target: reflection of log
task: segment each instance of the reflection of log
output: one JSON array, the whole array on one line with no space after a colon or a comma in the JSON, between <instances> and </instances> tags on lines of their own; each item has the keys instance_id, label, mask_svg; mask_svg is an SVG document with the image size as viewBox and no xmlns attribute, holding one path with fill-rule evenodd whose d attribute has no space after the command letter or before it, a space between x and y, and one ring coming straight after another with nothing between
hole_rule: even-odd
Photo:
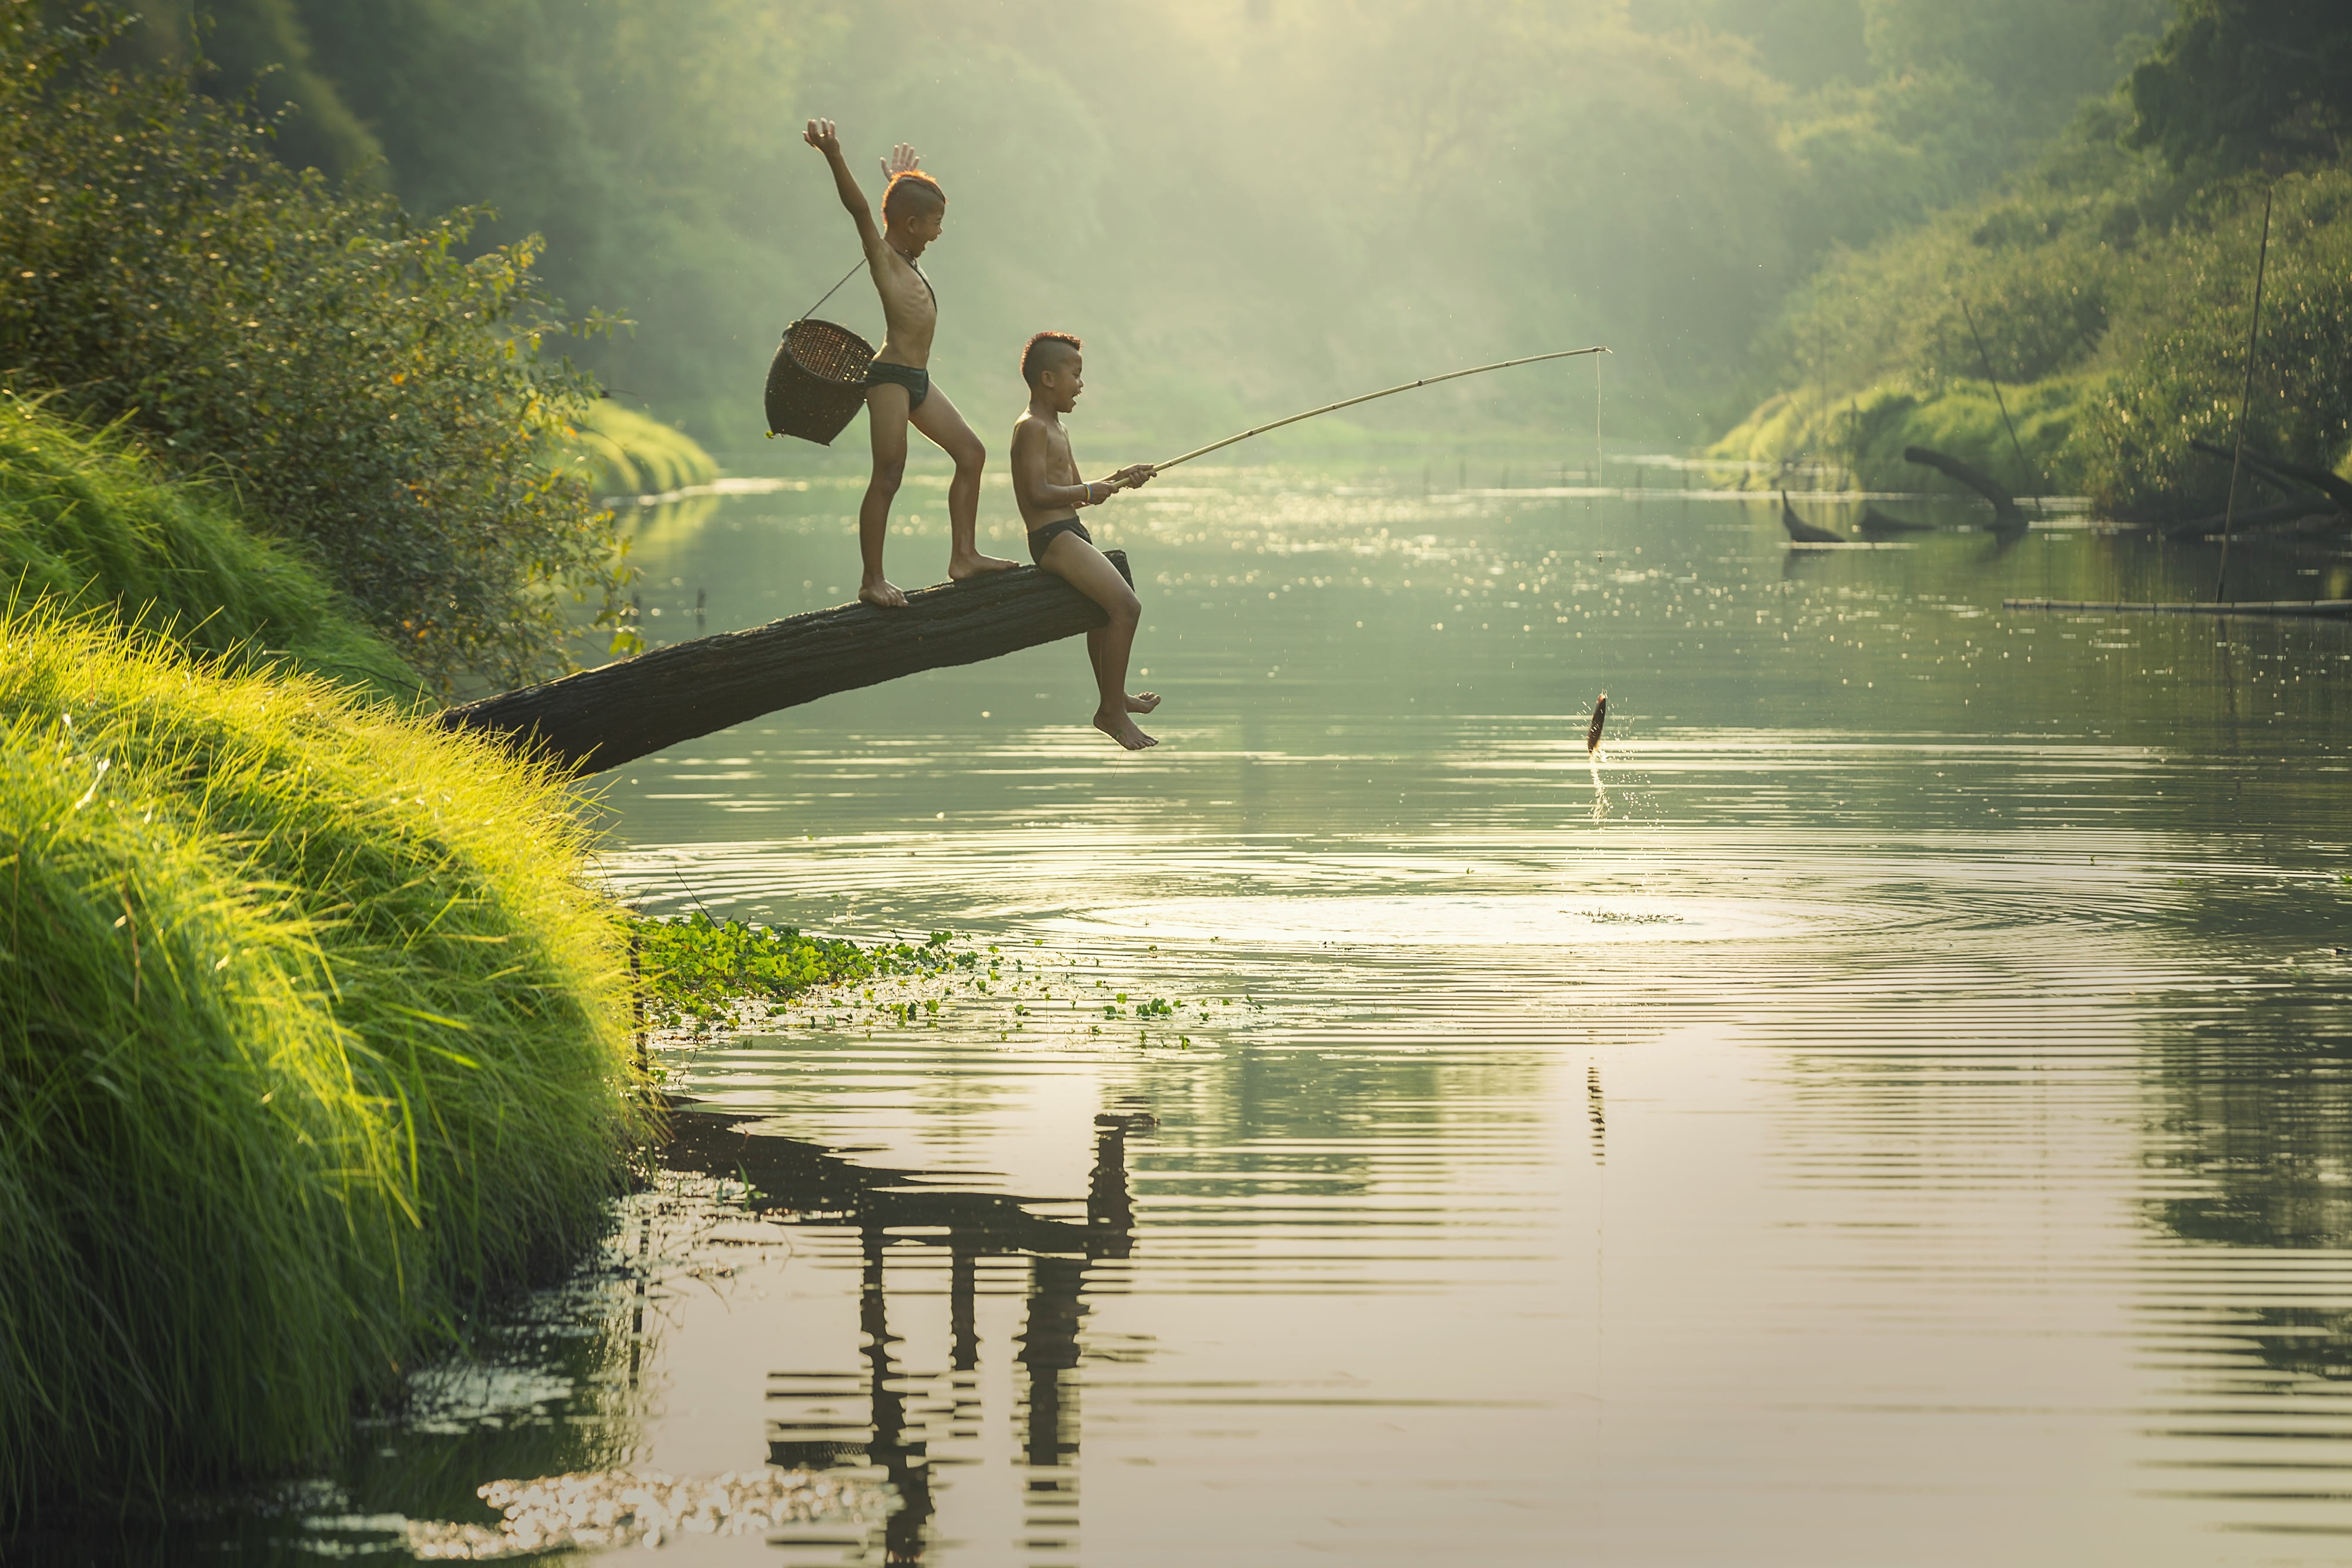
<instances>
[{"instance_id":1,"label":"reflection of log","mask_svg":"<svg viewBox=\"0 0 2352 1568\"><path fill-rule=\"evenodd\" d=\"M1895 517L1866 505L1858 528L1864 537L1875 537L1883 535L1934 531L1935 525Z\"/></svg>"},{"instance_id":2,"label":"reflection of log","mask_svg":"<svg viewBox=\"0 0 2352 1568\"><path fill-rule=\"evenodd\" d=\"M1983 497L1994 508L1996 531L2022 531L2029 523L2011 495L1994 479L1964 461L1916 444L1906 448L1903 455L1907 462L1933 467Z\"/></svg>"},{"instance_id":3,"label":"reflection of log","mask_svg":"<svg viewBox=\"0 0 2352 1568\"><path fill-rule=\"evenodd\" d=\"M2294 527L2312 518L2324 528L2343 524L2346 517L2326 497L2305 494L2267 507L2238 512L2233 519L2227 519L2231 531L2241 535L2266 531L2301 531ZM2225 524L2225 515L2218 513L2170 526L2163 530L2164 538L2173 540L2200 539L2222 533Z\"/></svg>"},{"instance_id":4,"label":"reflection of log","mask_svg":"<svg viewBox=\"0 0 2352 1568\"><path fill-rule=\"evenodd\" d=\"M737 632L694 639L579 674L451 708L438 716L445 727L482 730L534 749L574 771L588 772L613 767L775 710L938 667L974 663L1107 625L1105 612L1058 578L1032 568L1016 568L969 581L916 591L901 611L855 603L783 619ZM1108 556L1132 580L1123 550Z\"/></svg>"},{"instance_id":5,"label":"reflection of log","mask_svg":"<svg viewBox=\"0 0 2352 1568\"><path fill-rule=\"evenodd\" d=\"M1780 493L1780 519L1790 540L1801 543L1848 543L1846 536L1807 523L1798 517L1790 502L1786 491Z\"/></svg>"}]
</instances>

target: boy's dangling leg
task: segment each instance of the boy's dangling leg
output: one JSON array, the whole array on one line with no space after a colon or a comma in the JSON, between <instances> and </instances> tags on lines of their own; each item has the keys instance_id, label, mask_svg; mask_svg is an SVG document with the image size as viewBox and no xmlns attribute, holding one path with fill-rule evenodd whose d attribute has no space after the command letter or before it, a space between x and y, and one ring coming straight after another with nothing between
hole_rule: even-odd
<instances>
[{"instance_id":1,"label":"boy's dangling leg","mask_svg":"<svg viewBox=\"0 0 2352 1568\"><path fill-rule=\"evenodd\" d=\"M873 461L872 474L859 511L859 543L863 564L858 599L887 609L906 606L905 594L887 581L883 573L883 556L890 507L902 481L906 460L908 391L899 384L884 382L868 387L866 393Z\"/></svg>"},{"instance_id":2,"label":"boy's dangling leg","mask_svg":"<svg viewBox=\"0 0 2352 1568\"><path fill-rule=\"evenodd\" d=\"M985 448L948 397L934 385L920 404L908 415L913 425L947 454L956 465L948 497L951 538L950 577L957 580L1015 566L1018 562L982 554L976 545L977 508L985 458Z\"/></svg>"},{"instance_id":3,"label":"boy's dangling leg","mask_svg":"<svg viewBox=\"0 0 2352 1568\"><path fill-rule=\"evenodd\" d=\"M1157 745L1156 739L1136 727L1132 714L1151 712L1160 703L1156 694L1128 695L1125 689L1127 669L1140 611L1139 600L1114 565L1090 544L1068 532L1056 536L1046 548L1042 565L1070 583L1106 610L1110 623L1087 634L1088 655L1097 678L1099 704L1092 723L1128 749L1134 751Z\"/></svg>"}]
</instances>

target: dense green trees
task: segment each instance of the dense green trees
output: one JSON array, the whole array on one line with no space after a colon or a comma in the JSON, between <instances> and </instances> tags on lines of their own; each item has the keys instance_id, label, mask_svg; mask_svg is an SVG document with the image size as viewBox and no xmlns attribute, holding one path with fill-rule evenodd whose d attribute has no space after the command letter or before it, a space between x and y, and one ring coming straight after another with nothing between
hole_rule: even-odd
<instances>
[{"instance_id":1,"label":"dense green trees","mask_svg":"<svg viewBox=\"0 0 2352 1568\"><path fill-rule=\"evenodd\" d=\"M559 295L629 315L639 330L593 350L604 378L709 439L739 447L757 429L755 388L778 329L856 259L846 227L797 131L812 112L839 118L864 156L912 139L950 190L950 234L929 260L949 307L939 370L984 431L1011 416L1010 358L1029 331L1053 322L1087 335L1104 399L1095 415L1175 438L1383 377L1538 344L1612 341L1612 423L1696 438L1738 396L1745 348L1773 305L1835 245L1858 245L1974 193L2121 68L2118 47L2160 25L2163 0L1990 0L1958 8L1921 0L1272 0L1185 6L1135 0L1055 10L893 0L192 0L215 24L224 91L249 80L271 47L286 68L258 90L299 108L282 147L335 171L365 166L350 136L293 132L310 114L356 122L385 159L374 174L418 211L485 201L501 214L484 237L547 236L543 269ZM1375 412L1374 422L1590 428L1590 382L1542 374ZM830 310L866 328L872 308L851 289Z\"/></svg>"},{"instance_id":2,"label":"dense green trees","mask_svg":"<svg viewBox=\"0 0 2352 1568\"><path fill-rule=\"evenodd\" d=\"M194 94L180 72L105 69L98 56L108 37L47 30L20 4L0 18L0 366L21 390L45 392L54 409L93 422L124 422L158 458L232 489L255 524L299 541L415 667L444 685L469 672L510 678L551 667L571 617L551 589L600 597L610 614L619 583L609 520L583 484L546 461L594 385L541 345L566 329L530 273L534 247L523 242L467 254L471 216L413 221L387 197L285 168L245 113Z\"/></svg>"},{"instance_id":3,"label":"dense green trees","mask_svg":"<svg viewBox=\"0 0 2352 1568\"><path fill-rule=\"evenodd\" d=\"M2227 471L2192 450L2191 440L2229 441L2245 369L2245 340L2264 193L2276 195L2268 289L2248 431L2253 444L2311 465L2334 467L2352 444L2352 169L2346 165L2347 90L2328 62L2352 57L2352 21L2340 9L2247 0L2191 0L2118 92L2092 101L2003 188L1829 261L1759 339L1759 364L1779 389L1727 443L1726 454L1756 458L1803 455L1850 462L1875 485L1916 483L1898 455L1907 440L1958 450L2020 487L2084 490L2114 514L2160 520L2218 511ZM2010 384L2027 457L2021 471L1984 386L1988 373Z\"/></svg>"}]
</instances>

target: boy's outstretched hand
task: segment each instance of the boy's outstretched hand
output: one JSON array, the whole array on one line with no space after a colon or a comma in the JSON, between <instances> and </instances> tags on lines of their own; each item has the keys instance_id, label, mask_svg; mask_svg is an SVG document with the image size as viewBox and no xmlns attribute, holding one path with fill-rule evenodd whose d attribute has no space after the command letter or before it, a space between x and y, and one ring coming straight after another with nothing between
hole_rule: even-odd
<instances>
[{"instance_id":1,"label":"boy's outstretched hand","mask_svg":"<svg viewBox=\"0 0 2352 1568\"><path fill-rule=\"evenodd\" d=\"M811 119L806 124L804 138L808 144L829 156L836 155L839 152L839 142L835 123L831 120Z\"/></svg>"},{"instance_id":2,"label":"boy's outstretched hand","mask_svg":"<svg viewBox=\"0 0 2352 1568\"><path fill-rule=\"evenodd\" d=\"M919 157L908 143L901 142L897 145L888 158L880 160L887 183L899 174L919 170L920 162Z\"/></svg>"}]
</instances>

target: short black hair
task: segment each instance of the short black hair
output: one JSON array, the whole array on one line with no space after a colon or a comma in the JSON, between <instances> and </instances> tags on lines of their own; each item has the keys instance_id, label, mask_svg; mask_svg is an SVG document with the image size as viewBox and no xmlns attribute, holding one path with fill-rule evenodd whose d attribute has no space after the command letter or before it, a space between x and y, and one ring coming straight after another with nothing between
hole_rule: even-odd
<instances>
[{"instance_id":1,"label":"short black hair","mask_svg":"<svg viewBox=\"0 0 2352 1568\"><path fill-rule=\"evenodd\" d=\"M902 214L910 216L925 212L944 211L948 200L935 177L919 170L907 170L892 177L883 197L882 209L886 225Z\"/></svg>"},{"instance_id":2,"label":"short black hair","mask_svg":"<svg viewBox=\"0 0 2352 1568\"><path fill-rule=\"evenodd\" d=\"M1040 378L1047 370L1055 368L1055 361L1060 358L1058 351L1049 351L1041 357L1041 346L1058 345L1075 353L1082 350L1083 342L1076 335L1060 331L1047 330L1035 333L1027 342L1021 360L1021 375L1033 389L1038 385Z\"/></svg>"}]
</instances>

